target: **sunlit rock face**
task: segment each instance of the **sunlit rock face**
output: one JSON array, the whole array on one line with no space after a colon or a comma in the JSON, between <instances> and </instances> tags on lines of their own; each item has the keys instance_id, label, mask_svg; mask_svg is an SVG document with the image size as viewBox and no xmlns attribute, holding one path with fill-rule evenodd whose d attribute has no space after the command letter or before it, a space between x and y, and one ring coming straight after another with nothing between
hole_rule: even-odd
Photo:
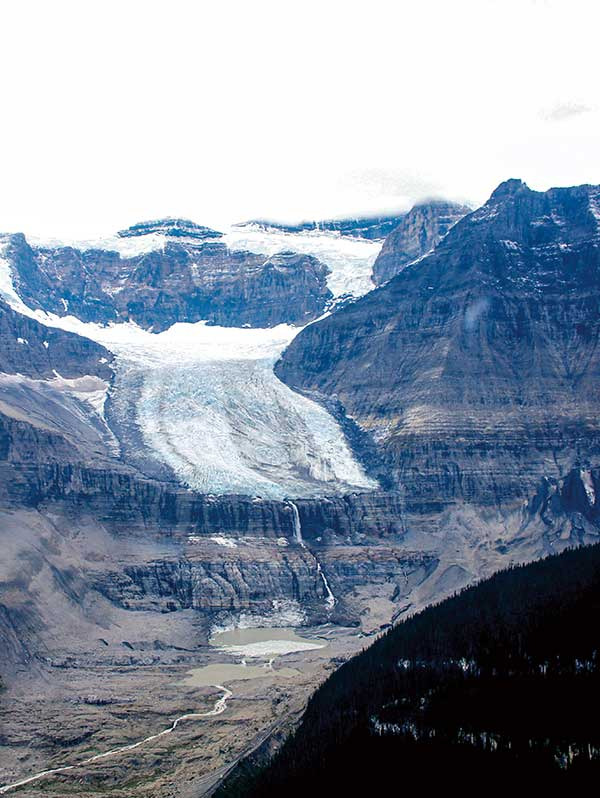
<instances>
[{"instance_id":1,"label":"sunlit rock face","mask_svg":"<svg viewBox=\"0 0 600 798\"><path fill-rule=\"evenodd\" d=\"M373 282L379 286L399 273L410 263L428 253L444 236L456 222L470 212L470 208L466 206L444 201L432 201L414 206L399 222L386 238L373 268Z\"/></svg>"},{"instance_id":2,"label":"sunlit rock face","mask_svg":"<svg viewBox=\"0 0 600 798\"><path fill-rule=\"evenodd\" d=\"M388 284L331 317L307 328L289 345L275 371L291 387L327 397L335 395L358 426L370 434L397 486L405 491L407 504L420 511L437 510L455 499L500 506L524 500L543 476L559 477L574 467L597 463L600 452L599 404L600 358L596 344L600 329L600 259L599 250L600 188L590 186L535 192L519 181L510 180L500 186L484 206L455 224L433 253L405 269Z\"/></svg>"}]
</instances>

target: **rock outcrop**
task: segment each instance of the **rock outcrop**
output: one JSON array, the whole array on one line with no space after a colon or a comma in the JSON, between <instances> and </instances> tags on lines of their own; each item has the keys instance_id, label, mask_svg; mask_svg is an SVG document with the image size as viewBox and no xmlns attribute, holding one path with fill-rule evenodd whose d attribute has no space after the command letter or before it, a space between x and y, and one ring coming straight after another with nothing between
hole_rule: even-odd
<instances>
[{"instance_id":1,"label":"rock outcrop","mask_svg":"<svg viewBox=\"0 0 600 798\"><path fill-rule=\"evenodd\" d=\"M404 213L386 215L299 222L295 224L289 224L261 219L254 220L240 224L239 227L251 226L270 231L279 231L291 233L318 232L330 232L345 236L375 240L383 239L399 225L405 217Z\"/></svg>"},{"instance_id":2,"label":"rock outcrop","mask_svg":"<svg viewBox=\"0 0 600 798\"><path fill-rule=\"evenodd\" d=\"M55 378L57 373L66 378L75 378L87 375L94 375L102 379L111 380L113 372L110 366L114 356L102 346L86 338L58 329L47 327L35 320L17 312L0 299L0 372L7 374L19 374L38 379Z\"/></svg>"},{"instance_id":3,"label":"rock outcrop","mask_svg":"<svg viewBox=\"0 0 600 798\"><path fill-rule=\"evenodd\" d=\"M172 218L166 218L137 223L118 232L119 236L123 238L134 238L149 235L157 235L167 237L203 240L218 238L222 236L220 232L198 224L188 219Z\"/></svg>"},{"instance_id":4,"label":"rock outcrop","mask_svg":"<svg viewBox=\"0 0 600 798\"><path fill-rule=\"evenodd\" d=\"M416 205L401 219L396 227L387 235L373 268L373 280L376 285L381 285L399 273L410 263L429 252L446 234L451 227L472 210L467 206L439 200Z\"/></svg>"},{"instance_id":5,"label":"rock outcrop","mask_svg":"<svg viewBox=\"0 0 600 798\"><path fill-rule=\"evenodd\" d=\"M355 423L370 434L394 483L404 490L407 510L439 512L448 502L461 501L500 506L524 500L542 477L560 478L574 466L596 465L600 457L599 391L600 387L600 235L600 188L588 186L537 193L519 181L509 181L498 188L484 206L455 224L433 253L403 271L382 288L303 331L291 344L276 367L276 374L293 388L329 398L335 396Z\"/></svg>"}]
</instances>

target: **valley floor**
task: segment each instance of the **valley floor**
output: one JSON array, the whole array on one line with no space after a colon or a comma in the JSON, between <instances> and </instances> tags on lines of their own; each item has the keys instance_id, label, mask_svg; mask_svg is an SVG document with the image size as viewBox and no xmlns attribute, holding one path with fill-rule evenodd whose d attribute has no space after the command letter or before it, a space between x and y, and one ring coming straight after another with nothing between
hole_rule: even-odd
<instances>
[{"instance_id":1,"label":"valley floor","mask_svg":"<svg viewBox=\"0 0 600 798\"><path fill-rule=\"evenodd\" d=\"M236 761L268 738L290 728L298 717L310 693L341 660L364 645L365 639L352 629L329 625L301 631L302 636L317 637L328 644L322 649L301 651L277 657L270 671L267 660L258 660L266 666L264 678L228 682L225 686L231 693L223 713L181 721L173 732L131 750L5 791L34 798L74 795L84 797L105 794L113 798L194 797L205 794ZM180 664L50 668L21 680L17 689L7 690L0 699L0 725L2 729L0 787L25 779L44 770L77 763L109 750L130 744L170 727L176 717L189 713L209 713L223 693L216 687L192 687L183 683L192 667L223 660L224 655L207 645L195 658ZM283 677L277 675L279 668L295 669L296 675Z\"/></svg>"}]
</instances>

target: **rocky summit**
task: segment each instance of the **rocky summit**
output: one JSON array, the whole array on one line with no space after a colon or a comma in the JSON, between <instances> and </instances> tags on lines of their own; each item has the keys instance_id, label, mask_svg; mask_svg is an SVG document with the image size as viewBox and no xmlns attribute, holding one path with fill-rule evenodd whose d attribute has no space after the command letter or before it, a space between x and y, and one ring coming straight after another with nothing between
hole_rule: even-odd
<instances>
[{"instance_id":1,"label":"rocky summit","mask_svg":"<svg viewBox=\"0 0 600 798\"><path fill-rule=\"evenodd\" d=\"M398 223L386 238L373 267L373 281L378 285L385 283L412 262L426 254L434 248L454 224L472 210L467 206L441 201L432 201L414 206Z\"/></svg>"},{"instance_id":2,"label":"rocky summit","mask_svg":"<svg viewBox=\"0 0 600 798\"><path fill-rule=\"evenodd\" d=\"M220 232L198 224L188 219L167 218L137 223L118 232L118 236L124 238L131 238L149 235L157 235L174 238L198 239L198 240L219 238L223 235Z\"/></svg>"},{"instance_id":3,"label":"rocky summit","mask_svg":"<svg viewBox=\"0 0 600 798\"><path fill-rule=\"evenodd\" d=\"M21 789L30 796L110 794L116 798L207 795L245 752L270 750L295 725L314 686L383 628L504 567L597 539L600 528L600 366L596 345L600 332L600 187L586 186L538 192L510 179L475 212L449 203L425 203L396 218L373 266L384 219L264 230L237 228L223 234L184 219L141 222L101 242L42 242L14 232L0 239L0 675L3 682L0 790Z\"/></svg>"}]
</instances>

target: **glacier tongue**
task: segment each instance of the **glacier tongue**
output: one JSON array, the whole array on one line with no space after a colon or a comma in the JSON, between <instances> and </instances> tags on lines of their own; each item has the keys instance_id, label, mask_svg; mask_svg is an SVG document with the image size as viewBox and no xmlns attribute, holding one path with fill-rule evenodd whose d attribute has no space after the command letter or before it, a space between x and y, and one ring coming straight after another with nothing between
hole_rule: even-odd
<instances>
[{"instance_id":1,"label":"glacier tongue","mask_svg":"<svg viewBox=\"0 0 600 798\"><path fill-rule=\"evenodd\" d=\"M355 490L376 490L377 484L368 478L353 456L337 421L319 405L289 389L273 373L273 363L300 329L283 324L271 329L223 328L204 324L177 324L161 334L153 334L132 324L100 325L82 322L75 318L31 312L40 322L81 334L99 342L116 354L116 375L110 399L122 430L136 426L151 457L168 466L183 483L202 493L235 493L273 498L333 495Z\"/></svg>"},{"instance_id":2,"label":"glacier tongue","mask_svg":"<svg viewBox=\"0 0 600 798\"><path fill-rule=\"evenodd\" d=\"M273 375L273 358L234 360L201 360L179 363L166 357L164 362L151 368L129 361L119 363L115 390L127 393L127 387L142 379L134 411L146 445L158 459L167 464L185 484L203 493L239 493L274 498L322 495L377 487L365 475L354 459L337 422L319 405L295 393Z\"/></svg>"},{"instance_id":3,"label":"glacier tongue","mask_svg":"<svg viewBox=\"0 0 600 798\"><path fill-rule=\"evenodd\" d=\"M273 373L273 363L299 329L285 325L269 329L220 328L199 324L178 324L158 335L122 325L96 330L97 337L117 355L117 374L114 387L116 412L124 423L133 416L146 446L160 462L167 464L183 483L202 493L236 493L276 498L337 494L354 489L368 490L377 488L355 460L338 423L321 406L286 387Z\"/></svg>"}]
</instances>

